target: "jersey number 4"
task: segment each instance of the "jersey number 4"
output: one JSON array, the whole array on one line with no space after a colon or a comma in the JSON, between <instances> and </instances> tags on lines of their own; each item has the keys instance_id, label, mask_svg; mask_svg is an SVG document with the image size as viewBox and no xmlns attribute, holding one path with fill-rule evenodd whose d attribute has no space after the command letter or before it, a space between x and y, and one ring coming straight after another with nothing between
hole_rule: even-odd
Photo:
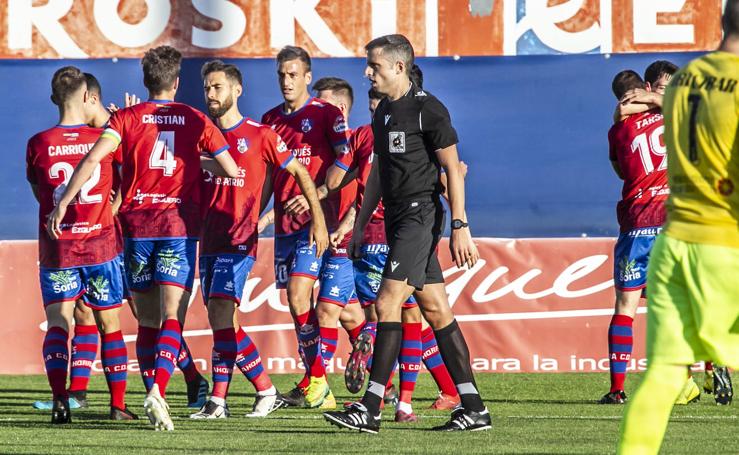
<instances>
[{"instance_id":1,"label":"jersey number 4","mask_svg":"<svg viewBox=\"0 0 739 455\"><path fill-rule=\"evenodd\" d=\"M654 165L652 159L652 154L663 157L657 169L659 171L665 170L667 166L666 148L662 143L664 131L664 127L662 124L650 133L652 134L643 133L634 138L631 147L632 152L638 151L645 171L648 174L654 171Z\"/></svg>"},{"instance_id":2,"label":"jersey number 4","mask_svg":"<svg viewBox=\"0 0 739 455\"><path fill-rule=\"evenodd\" d=\"M174 147L175 131L161 131L158 135L155 143L150 155L149 166L152 169L162 169L165 176L172 176L177 165L177 163L174 157Z\"/></svg>"},{"instance_id":3,"label":"jersey number 4","mask_svg":"<svg viewBox=\"0 0 739 455\"><path fill-rule=\"evenodd\" d=\"M49 168L49 176L53 179L63 178L63 182L54 189L53 195L54 205L56 206L63 195L70 180L75 168L72 164L65 162L56 162ZM100 180L101 176L101 167L99 163L95 168L91 177L82 187L77 199L80 204L89 204L100 203L103 199L102 194L90 194L90 192Z\"/></svg>"}]
</instances>

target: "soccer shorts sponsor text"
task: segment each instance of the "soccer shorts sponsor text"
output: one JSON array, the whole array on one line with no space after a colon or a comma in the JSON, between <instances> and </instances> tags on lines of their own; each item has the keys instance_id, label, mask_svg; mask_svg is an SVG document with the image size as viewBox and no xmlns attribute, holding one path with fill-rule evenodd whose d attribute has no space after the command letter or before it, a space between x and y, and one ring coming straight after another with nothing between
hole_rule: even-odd
<instances>
[{"instance_id":1,"label":"soccer shorts sponsor text","mask_svg":"<svg viewBox=\"0 0 739 455\"><path fill-rule=\"evenodd\" d=\"M65 301L73 301L81 297L86 305L95 310L102 310L121 307L123 295L123 286L118 259L114 259L110 261L96 265L60 269L46 268L40 268L40 279L43 303L45 307L52 304Z\"/></svg>"},{"instance_id":2,"label":"soccer shorts sponsor text","mask_svg":"<svg viewBox=\"0 0 739 455\"><path fill-rule=\"evenodd\" d=\"M303 276L314 280L318 279L320 273L322 268L323 258L316 258L316 251L315 246L308 245L309 231L305 230L300 232L283 236L275 237L274 250L274 260L276 287L279 289L286 289L289 276Z\"/></svg>"},{"instance_id":3,"label":"soccer shorts sponsor text","mask_svg":"<svg viewBox=\"0 0 739 455\"><path fill-rule=\"evenodd\" d=\"M128 284L131 291L144 292L148 290L154 285L170 285L184 288L188 291L192 290L194 278L196 259L197 240L184 238L174 239L142 239L126 238L125 243L125 262Z\"/></svg>"},{"instance_id":4,"label":"soccer shorts sponsor text","mask_svg":"<svg viewBox=\"0 0 739 455\"><path fill-rule=\"evenodd\" d=\"M659 226L633 229L625 233L620 234L614 248L614 286L621 291L634 291L644 289L647 284L647 274L649 258L656 236L662 230Z\"/></svg>"}]
</instances>

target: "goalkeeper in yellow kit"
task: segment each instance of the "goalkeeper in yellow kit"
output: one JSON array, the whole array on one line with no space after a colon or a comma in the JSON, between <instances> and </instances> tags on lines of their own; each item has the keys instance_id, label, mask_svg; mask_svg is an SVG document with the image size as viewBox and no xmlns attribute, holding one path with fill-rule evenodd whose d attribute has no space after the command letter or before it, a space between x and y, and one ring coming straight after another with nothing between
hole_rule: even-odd
<instances>
[{"instance_id":1,"label":"goalkeeper in yellow kit","mask_svg":"<svg viewBox=\"0 0 739 455\"><path fill-rule=\"evenodd\" d=\"M652 251L647 281L649 285L647 344L648 369L644 379L627 409L621 432L619 454L656 454L659 450L674 402L685 382L685 366L701 360L711 360L718 364L739 368L739 287L737 283L739 267L739 0L728 0L723 19L724 39L719 50L694 60L674 75L664 97L665 144L668 152L668 175L671 194L667 204L667 222ZM731 394L730 382L724 393Z\"/></svg>"}]
</instances>

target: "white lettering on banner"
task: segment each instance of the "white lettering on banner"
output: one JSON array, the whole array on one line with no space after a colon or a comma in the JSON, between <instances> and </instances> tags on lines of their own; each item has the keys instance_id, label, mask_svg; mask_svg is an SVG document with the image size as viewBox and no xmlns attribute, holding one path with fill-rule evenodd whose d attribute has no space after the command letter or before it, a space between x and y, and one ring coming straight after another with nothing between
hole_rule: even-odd
<instances>
[{"instance_id":1,"label":"white lettering on banner","mask_svg":"<svg viewBox=\"0 0 739 455\"><path fill-rule=\"evenodd\" d=\"M121 0L95 0L93 12L97 26L101 33L113 43L123 47L137 47L146 45L154 41L163 33L170 21L171 5L169 0L145 0L147 14L138 24L131 24L122 20L118 13L118 6Z\"/></svg>"},{"instance_id":2,"label":"white lettering on banner","mask_svg":"<svg viewBox=\"0 0 739 455\"><path fill-rule=\"evenodd\" d=\"M649 1L633 2L633 23L634 43L643 44L658 44L667 42L674 43L694 43L694 24L657 24L658 13L677 13L681 11L684 5L686 0L651 0Z\"/></svg>"},{"instance_id":3,"label":"white lettering on banner","mask_svg":"<svg viewBox=\"0 0 739 455\"><path fill-rule=\"evenodd\" d=\"M8 0L7 18L8 30L8 49L33 49L33 27L35 27L55 51L59 53L60 57L73 58L86 58L87 56L67 33L59 22L70 10L73 4L73 0L50 0L43 6L33 6L33 0Z\"/></svg>"},{"instance_id":4,"label":"white lettering on banner","mask_svg":"<svg viewBox=\"0 0 739 455\"><path fill-rule=\"evenodd\" d=\"M210 31L201 29L195 26L192 27L192 43L196 46L208 49L216 49L225 48L233 45L239 41L243 35L246 29L246 17L241 8L230 1L226 0L192 0L192 4L198 12L208 17L218 20L221 24L221 28L216 31Z\"/></svg>"},{"instance_id":5,"label":"white lettering on banner","mask_svg":"<svg viewBox=\"0 0 739 455\"><path fill-rule=\"evenodd\" d=\"M518 21L518 0L504 0L504 26L503 51L504 55L516 55L518 42L523 35L530 30L540 39L542 43L554 50L565 53L580 53L587 52L599 47L604 48L603 52L610 52L612 39L610 29L610 12L611 0L601 0L601 17L599 23L595 23L585 30L576 32L569 32L559 28L557 24L566 21L576 15L582 8L585 0L571 0L550 7L548 0L527 0L523 17ZM606 34L600 24L609 24Z\"/></svg>"},{"instance_id":6,"label":"white lettering on banner","mask_svg":"<svg viewBox=\"0 0 739 455\"><path fill-rule=\"evenodd\" d=\"M374 38L390 34L395 34L397 31L397 0L371 0L371 37Z\"/></svg>"},{"instance_id":7,"label":"white lettering on banner","mask_svg":"<svg viewBox=\"0 0 739 455\"><path fill-rule=\"evenodd\" d=\"M354 54L344 47L315 9L320 0L270 0L270 47L278 49L286 45L295 45L295 21L299 24L320 51L335 57L350 57Z\"/></svg>"}]
</instances>

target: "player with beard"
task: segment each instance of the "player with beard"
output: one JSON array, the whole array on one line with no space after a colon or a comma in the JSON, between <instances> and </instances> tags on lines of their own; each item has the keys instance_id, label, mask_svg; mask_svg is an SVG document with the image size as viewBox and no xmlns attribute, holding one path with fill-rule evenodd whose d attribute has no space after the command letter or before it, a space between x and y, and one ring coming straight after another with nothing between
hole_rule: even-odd
<instances>
[{"instance_id":1,"label":"player with beard","mask_svg":"<svg viewBox=\"0 0 739 455\"><path fill-rule=\"evenodd\" d=\"M278 134L269 127L242 116L236 103L243 92L242 74L236 66L216 60L205 63L201 72L209 115L216 122L230 146L229 152L239 168L239 176L235 178L221 178L205 170L203 185L204 224L201 236L200 259L200 281L214 340L212 365L214 386L211 397L200 412L193 414L191 418L226 418L229 414L226 399L233 368L235 363L255 387L257 396L252 412L246 417L264 417L285 404L262 366L258 351L248 336L239 325L235 308L240 304L245 283L256 259L258 239L257 223L267 198L263 198L265 179L272 179L272 168L282 169L293 177L308 201L313 219L323 220L323 215L313 182L305 167L296 160ZM312 223L309 239L311 243L315 242L320 250L326 249L328 236L323 223Z\"/></svg>"}]
</instances>

